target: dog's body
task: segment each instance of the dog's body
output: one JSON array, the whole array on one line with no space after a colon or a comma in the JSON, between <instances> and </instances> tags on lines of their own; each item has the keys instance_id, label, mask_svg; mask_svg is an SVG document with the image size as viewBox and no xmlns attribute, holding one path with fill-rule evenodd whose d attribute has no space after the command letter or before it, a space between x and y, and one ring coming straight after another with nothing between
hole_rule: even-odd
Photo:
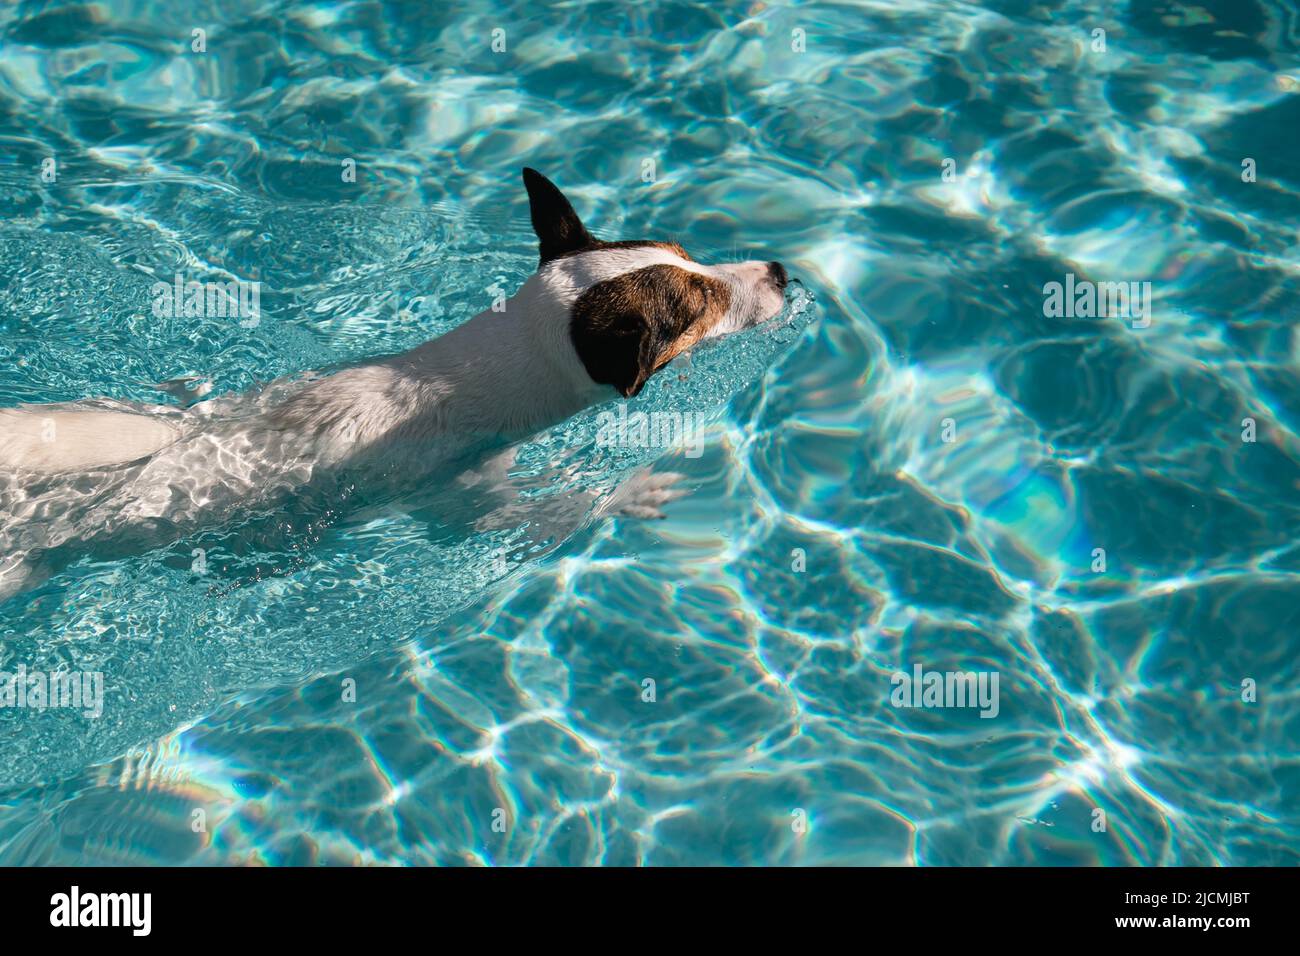
<instances>
[{"instance_id":1,"label":"dog's body","mask_svg":"<svg viewBox=\"0 0 1300 956\"><path fill-rule=\"evenodd\" d=\"M278 500L318 481L343 474L368 485L417 485L421 477L455 462L470 470L500 449L604 400L635 395L650 375L701 338L727 334L774 317L784 304L785 271L775 263L755 262L713 267L696 264L676 245L650 242L608 243L592 239L558 189L533 170L524 170L532 217L542 250L540 266L501 312L485 311L448 333L407 352L377 359L324 376L303 376L280 380L255 393L206 401L188 409L99 401L0 409L0 600L32 584L57 550L77 545L148 549Z\"/></svg>"}]
</instances>

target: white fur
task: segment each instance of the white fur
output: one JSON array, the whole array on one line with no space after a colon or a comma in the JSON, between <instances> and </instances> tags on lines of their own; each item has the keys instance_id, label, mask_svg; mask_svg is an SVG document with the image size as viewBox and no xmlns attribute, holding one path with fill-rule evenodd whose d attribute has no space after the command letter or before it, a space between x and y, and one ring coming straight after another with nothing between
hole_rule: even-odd
<instances>
[{"instance_id":1,"label":"white fur","mask_svg":"<svg viewBox=\"0 0 1300 956\"><path fill-rule=\"evenodd\" d=\"M77 541L127 538L137 547L150 547L214 523L343 467L367 481L412 481L453 459L521 439L617 394L611 387L591 381L569 336L570 309L579 295L596 283L651 264L667 263L722 279L732 288L732 307L713 335L747 327L779 313L784 298L768 279L766 262L706 267L655 246L590 251L551 261L530 277L502 312L485 311L445 335L402 354L377 359L324 377L305 376L281 380L254 394L208 400L185 410L103 401L0 410L0 600L31 582L32 558Z\"/></svg>"}]
</instances>

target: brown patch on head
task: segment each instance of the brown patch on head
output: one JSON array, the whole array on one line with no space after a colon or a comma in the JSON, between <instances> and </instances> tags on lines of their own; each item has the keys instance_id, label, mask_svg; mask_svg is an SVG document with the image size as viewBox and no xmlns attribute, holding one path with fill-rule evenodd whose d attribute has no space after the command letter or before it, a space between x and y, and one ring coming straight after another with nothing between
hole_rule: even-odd
<instances>
[{"instance_id":1,"label":"brown patch on head","mask_svg":"<svg viewBox=\"0 0 1300 956\"><path fill-rule=\"evenodd\" d=\"M650 375L696 342L726 315L730 304L730 290L723 281L667 264L657 264L632 271L592 285L573 305L570 332L576 351L594 382L613 385L625 398L637 395Z\"/></svg>"}]
</instances>

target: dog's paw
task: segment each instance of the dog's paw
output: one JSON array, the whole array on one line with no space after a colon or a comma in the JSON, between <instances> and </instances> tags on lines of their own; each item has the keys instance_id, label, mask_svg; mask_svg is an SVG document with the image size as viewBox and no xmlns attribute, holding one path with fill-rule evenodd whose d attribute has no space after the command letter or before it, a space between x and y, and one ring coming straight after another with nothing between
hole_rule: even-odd
<instances>
[{"instance_id":1,"label":"dog's paw","mask_svg":"<svg viewBox=\"0 0 1300 956\"><path fill-rule=\"evenodd\" d=\"M613 491L603 504L601 510L603 514L637 518L649 520L664 519L666 516L662 509L667 503L685 496L689 491L677 485L686 477L678 472L654 472L644 470L636 473Z\"/></svg>"}]
</instances>

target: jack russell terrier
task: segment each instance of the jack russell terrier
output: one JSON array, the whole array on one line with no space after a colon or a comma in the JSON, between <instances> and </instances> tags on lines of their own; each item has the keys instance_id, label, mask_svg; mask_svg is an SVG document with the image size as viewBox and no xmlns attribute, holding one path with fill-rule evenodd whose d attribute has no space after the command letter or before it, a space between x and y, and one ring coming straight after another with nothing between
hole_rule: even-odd
<instances>
[{"instance_id":1,"label":"jack russell terrier","mask_svg":"<svg viewBox=\"0 0 1300 956\"><path fill-rule=\"evenodd\" d=\"M695 262L676 242L602 241L591 236L560 189L532 168L522 173L540 249L539 267L500 312L486 310L442 336L404 353L378 358L331 373L282 378L252 393L209 400L185 409L104 399L0 409L0 601L28 588L68 561L68 551L117 554L154 548L230 520L246 510L268 508L331 475L347 474L349 481L414 485L436 469L466 460L491 463L501 450L600 402L638 394L650 376L702 339L723 336L774 318L785 305L786 270L778 263L756 261L710 266ZM671 498L653 485L647 490L652 502Z\"/></svg>"}]
</instances>

